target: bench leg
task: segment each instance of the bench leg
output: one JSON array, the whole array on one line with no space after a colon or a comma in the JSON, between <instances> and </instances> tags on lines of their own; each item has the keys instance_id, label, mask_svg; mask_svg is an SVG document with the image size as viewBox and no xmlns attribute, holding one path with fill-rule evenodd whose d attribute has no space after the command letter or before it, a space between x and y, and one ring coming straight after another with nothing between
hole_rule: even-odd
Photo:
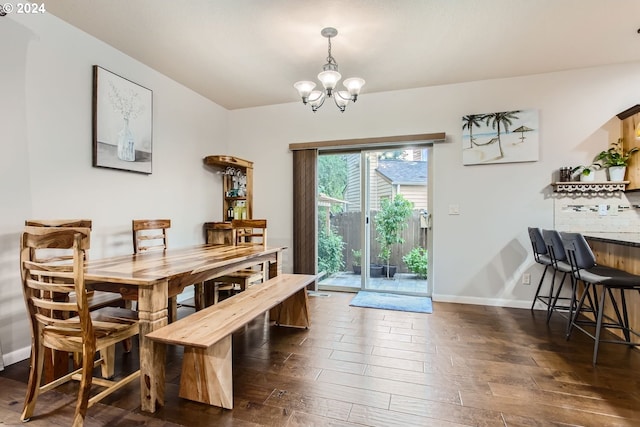
<instances>
[{"instance_id":1,"label":"bench leg","mask_svg":"<svg viewBox=\"0 0 640 427\"><path fill-rule=\"evenodd\" d=\"M306 288L304 288L294 294L270 311L270 318L275 321L276 325L292 326L308 328L310 325L310 321L308 303L308 298Z\"/></svg>"},{"instance_id":2,"label":"bench leg","mask_svg":"<svg viewBox=\"0 0 640 427\"><path fill-rule=\"evenodd\" d=\"M232 357L232 336L228 335L208 349L188 347L184 350L179 396L183 398L228 409L233 409Z\"/></svg>"}]
</instances>

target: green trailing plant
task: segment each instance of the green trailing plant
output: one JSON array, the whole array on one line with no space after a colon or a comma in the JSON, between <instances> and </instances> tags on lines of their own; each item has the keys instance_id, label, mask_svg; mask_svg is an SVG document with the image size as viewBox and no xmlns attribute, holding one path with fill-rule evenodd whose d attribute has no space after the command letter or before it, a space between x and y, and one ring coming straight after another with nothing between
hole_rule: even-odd
<instances>
[{"instance_id":1,"label":"green trailing plant","mask_svg":"<svg viewBox=\"0 0 640 427\"><path fill-rule=\"evenodd\" d=\"M572 174L576 174L577 173L586 176L588 176L596 172L594 171L598 169L602 166L598 163L594 163L590 165L581 165L577 166L572 169Z\"/></svg>"},{"instance_id":2,"label":"green trailing plant","mask_svg":"<svg viewBox=\"0 0 640 427\"><path fill-rule=\"evenodd\" d=\"M376 239L380 244L381 248L379 258L385 262L387 266L387 277L389 277L389 265L392 245L404 243L402 236L402 231L408 227L407 219L412 215L413 203L405 198L400 194L391 199L383 199L381 202L381 208L375 217L375 226L377 233Z\"/></svg>"},{"instance_id":3,"label":"green trailing plant","mask_svg":"<svg viewBox=\"0 0 640 427\"><path fill-rule=\"evenodd\" d=\"M319 271L324 272L329 276L339 271L342 271L344 267L344 263L343 250L345 245L342 236L320 228L318 236L318 267Z\"/></svg>"},{"instance_id":4,"label":"green trailing plant","mask_svg":"<svg viewBox=\"0 0 640 427\"><path fill-rule=\"evenodd\" d=\"M625 152L623 145L623 139L619 138L616 142L611 144L611 146L608 150L602 151L593 159L603 167L627 166L632 155L639 151L638 147L634 147Z\"/></svg>"},{"instance_id":5,"label":"green trailing plant","mask_svg":"<svg viewBox=\"0 0 640 427\"><path fill-rule=\"evenodd\" d=\"M402 258L410 272L415 274L421 279L427 279L428 263L427 252L425 248L419 247L414 248L407 254Z\"/></svg>"}]
</instances>

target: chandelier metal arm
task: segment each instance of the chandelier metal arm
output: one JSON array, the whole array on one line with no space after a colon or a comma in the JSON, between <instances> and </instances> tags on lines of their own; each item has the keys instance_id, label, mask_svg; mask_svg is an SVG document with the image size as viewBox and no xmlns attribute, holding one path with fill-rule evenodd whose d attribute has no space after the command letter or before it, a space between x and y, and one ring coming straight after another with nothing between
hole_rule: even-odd
<instances>
[{"instance_id":1,"label":"chandelier metal arm","mask_svg":"<svg viewBox=\"0 0 640 427\"><path fill-rule=\"evenodd\" d=\"M356 102L357 98L357 95L351 95L347 97L343 97L341 94L341 91L336 91L335 94L336 97L340 97L342 100Z\"/></svg>"},{"instance_id":2,"label":"chandelier metal arm","mask_svg":"<svg viewBox=\"0 0 640 427\"><path fill-rule=\"evenodd\" d=\"M326 97L323 97L319 104L313 105L311 105L312 111L315 113L324 103L326 99Z\"/></svg>"}]
</instances>

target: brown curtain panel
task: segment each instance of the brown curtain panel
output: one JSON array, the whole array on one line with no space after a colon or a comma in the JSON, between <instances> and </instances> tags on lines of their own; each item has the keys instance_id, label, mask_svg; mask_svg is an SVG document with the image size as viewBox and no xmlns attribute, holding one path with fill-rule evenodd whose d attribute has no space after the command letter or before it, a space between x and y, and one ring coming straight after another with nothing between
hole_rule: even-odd
<instances>
[{"instance_id":1,"label":"brown curtain panel","mask_svg":"<svg viewBox=\"0 0 640 427\"><path fill-rule=\"evenodd\" d=\"M316 224L317 220L316 213L316 170L318 151L314 149L293 151L293 267L294 273L303 274L316 274L316 260L317 254L315 236L316 238Z\"/></svg>"}]
</instances>

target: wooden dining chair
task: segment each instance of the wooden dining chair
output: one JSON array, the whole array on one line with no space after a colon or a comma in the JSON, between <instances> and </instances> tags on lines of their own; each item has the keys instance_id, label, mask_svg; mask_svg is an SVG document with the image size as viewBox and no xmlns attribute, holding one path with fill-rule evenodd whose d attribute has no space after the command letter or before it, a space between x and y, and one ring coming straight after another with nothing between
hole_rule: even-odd
<instances>
[{"instance_id":1,"label":"wooden dining chair","mask_svg":"<svg viewBox=\"0 0 640 427\"><path fill-rule=\"evenodd\" d=\"M265 263L255 268L248 268L214 279L215 286L214 303L217 303L220 291L235 292L241 292L253 284L264 282L268 277L268 263ZM267 244L267 219L246 219L244 220L232 220L231 225L232 229L233 241L235 245L257 245L266 248Z\"/></svg>"},{"instance_id":2,"label":"wooden dining chair","mask_svg":"<svg viewBox=\"0 0 640 427\"><path fill-rule=\"evenodd\" d=\"M80 381L73 422L72 426L82 426L88 408L110 394L139 377L139 370L117 381L108 380L114 375L115 344L139 334L138 314L122 307L105 307L89 312L88 297L84 277L84 264L90 243L90 228L83 228L26 226L21 236L20 261L23 292L31 327L31 358L29 378L21 420L26 422L33 416L38 396L72 380ZM42 376L45 348L71 353L82 353L82 367L60 378L42 385ZM96 366L101 366L102 377L94 384L106 389L90 398L93 381L93 371ZM45 248L52 256L44 261L33 257L36 252ZM59 251L65 252L59 258L52 253ZM100 353L100 358L95 360L96 351ZM70 259L67 254L69 249L72 253Z\"/></svg>"},{"instance_id":3,"label":"wooden dining chair","mask_svg":"<svg viewBox=\"0 0 640 427\"><path fill-rule=\"evenodd\" d=\"M88 290L88 297L89 310L93 310L109 306L124 307L126 304L120 294L112 292ZM62 228L66 227L85 228L92 229L92 220L86 219L57 219L37 220L34 219L25 221L25 226L42 227L53 227ZM72 259L71 251L65 255L57 255L63 259Z\"/></svg>"},{"instance_id":4,"label":"wooden dining chair","mask_svg":"<svg viewBox=\"0 0 640 427\"><path fill-rule=\"evenodd\" d=\"M132 237L134 253L137 254L149 251L158 250L167 250L168 244L167 229L171 228L171 220L167 219L137 219L132 221ZM178 306L176 296L168 298L168 318L169 324L177 319L177 310Z\"/></svg>"},{"instance_id":5,"label":"wooden dining chair","mask_svg":"<svg viewBox=\"0 0 640 427\"><path fill-rule=\"evenodd\" d=\"M87 289L87 302L90 312L105 307L127 307L127 304L119 293L93 290ZM87 228L92 231L92 220L86 219L52 219L40 220L33 219L25 221L25 226L38 227L61 228ZM62 352L56 352L46 349L46 357L50 358L50 363L45 364L45 380L50 381L57 377L62 373L68 373L68 368L66 365L68 355ZM32 255L32 260L40 262L53 261L51 257L51 253L38 253L39 251L34 249ZM74 252L70 249L63 253L56 253L55 260L72 262ZM73 353L74 368L81 366L81 353ZM130 352L132 348L132 343L130 339L126 339L123 343L126 352ZM74 301L76 297L73 292L69 294L70 301ZM48 252L47 249L43 249L39 252ZM84 254L87 258L89 254Z\"/></svg>"}]
</instances>

